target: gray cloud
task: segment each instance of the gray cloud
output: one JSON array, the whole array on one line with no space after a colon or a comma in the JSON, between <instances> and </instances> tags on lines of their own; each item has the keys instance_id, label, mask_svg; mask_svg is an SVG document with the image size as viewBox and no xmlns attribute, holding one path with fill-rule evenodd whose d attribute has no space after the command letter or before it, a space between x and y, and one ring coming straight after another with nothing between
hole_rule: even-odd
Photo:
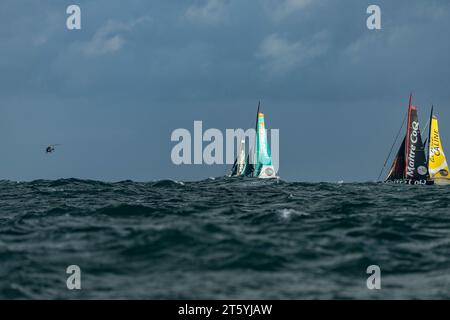
<instances>
[{"instance_id":1,"label":"gray cloud","mask_svg":"<svg viewBox=\"0 0 450 320\"><path fill-rule=\"evenodd\" d=\"M279 1L272 1L268 3L268 11L271 17L278 21L287 17L301 10L304 10L314 2L311 0L281 0Z\"/></svg>"},{"instance_id":2,"label":"gray cloud","mask_svg":"<svg viewBox=\"0 0 450 320\"><path fill-rule=\"evenodd\" d=\"M82 11L82 31L68 31L65 27L66 5L52 1L21 1L5 0L0 5L0 53L0 147L3 151L0 163L0 178L19 179L54 178L71 176L113 180L126 179L148 180L160 178L195 179L224 174L226 167L174 167L170 161L170 132L178 127L191 128L194 120L203 120L207 127L232 128L253 126L255 104L261 98L269 127L280 128L281 146L281 176L293 180L367 180L375 177L404 114L409 92L414 90L415 100L424 118L432 102L443 119L450 117L450 62L447 32L450 28L450 4L447 0L413 1L377 1L382 10L382 31L368 31L366 27L366 8L372 2L363 0L329 1L261 1L158 1L130 0L126 6L120 1L78 1ZM41 156L41 147L57 141L65 146L52 160ZM444 145L450 138L450 127L442 123Z\"/></svg>"},{"instance_id":3,"label":"gray cloud","mask_svg":"<svg viewBox=\"0 0 450 320\"><path fill-rule=\"evenodd\" d=\"M299 66L311 63L315 58L325 53L327 49L326 34L324 33L316 33L306 44L300 41L290 42L284 38L277 34L269 34L262 42L257 55L265 61L264 67L274 74L283 74Z\"/></svg>"},{"instance_id":4,"label":"gray cloud","mask_svg":"<svg viewBox=\"0 0 450 320\"><path fill-rule=\"evenodd\" d=\"M186 11L186 17L190 20L194 22L210 24L216 24L225 19L227 0L205 0L203 4L199 5L200 4L194 4L188 7Z\"/></svg>"}]
</instances>

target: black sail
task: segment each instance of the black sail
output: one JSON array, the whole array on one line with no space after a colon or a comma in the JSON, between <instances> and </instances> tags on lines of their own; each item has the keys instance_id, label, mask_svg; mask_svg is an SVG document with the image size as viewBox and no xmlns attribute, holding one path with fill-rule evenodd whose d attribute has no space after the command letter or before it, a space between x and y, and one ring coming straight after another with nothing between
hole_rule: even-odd
<instances>
[{"instance_id":1,"label":"black sail","mask_svg":"<svg viewBox=\"0 0 450 320\"><path fill-rule=\"evenodd\" d=\"M405 137L396 156L394 160L388 176L386 181L392 181L402 179L404 179L405 175L405 151L406 137Z\"/></svg>"},{"instance_id":2,"label":"black sail","mask_svg":"<svg viewBox=\"0 0 450 320\"><path fill-rule=\"evenodd\" d=\"M405 166L405 178L413 180L426 180L428 177L427 161L426 159L425 150L420 130L418 117L417 108L413 106L410 106L407 131L405 157L406 157Z\"/></svg>"},{"instance_id":3,"label":"black sail","mask_svg":"<svg viewBox=\"0 0 450 320\"><path fill-rule=\"evenodd\" d=\"M231 175L232 176L236 176L237 174L237 158L236 158L233 165L231 172L230 176Z\"/></svg>"},{"instance_id":4,"label":"black sail","mask_svg":"<svg viewBox=\"0 0 450 320\"><path fill-rule=\"evenodd\" d=\"M244 170L242 175L246 177L248 177L253 176L254 170L254 164L251 163L250 159L250 155L247 155L247 157Z\"/></svg>"}]
</instances>

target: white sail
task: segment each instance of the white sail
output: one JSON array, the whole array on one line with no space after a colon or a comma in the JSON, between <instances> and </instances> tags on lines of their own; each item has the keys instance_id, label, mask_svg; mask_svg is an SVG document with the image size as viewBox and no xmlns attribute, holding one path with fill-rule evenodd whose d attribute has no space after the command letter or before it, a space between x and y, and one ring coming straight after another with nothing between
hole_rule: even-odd
<instances>
[{"instance_id":1,"label":"white sail","mask_svg":"<svg viewBox=\"0 0 450 320\"><path fill-rule=\"evenodd\" d=\"M238 158L237 159L237 164L236 162L237 167L236 174L237 176L241 176L243 173L245 166L245 139L241 140L241 141Z\"/></svg>"}]
</instances>

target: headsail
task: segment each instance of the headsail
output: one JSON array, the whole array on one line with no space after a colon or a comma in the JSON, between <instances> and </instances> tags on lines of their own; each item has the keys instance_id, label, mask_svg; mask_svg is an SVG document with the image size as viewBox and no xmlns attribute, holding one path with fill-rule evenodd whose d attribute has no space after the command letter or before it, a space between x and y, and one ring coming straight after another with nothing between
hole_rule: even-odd
<instances>
[{"instance_id":1,"label":"headsail","mask_svg":"<svg viewBox=\"0 0 450 320\"><path fill-rule=\"evenodd\" d=\"M231 176L240 176L243 174L245 167L246 162L245 157L245 140L244 138L241 142L238 156L235 161L232 171Z\"/></svg>"},{"instance_id":2,"label":"headsail","mask_svg":"<svg viewBox=\"0 0 450 320\"><path fill-rule=\"evenodd\" d=\"M405 137L395 158L386 180L389 181L399 180L405 178L405 151L406 137Z\"/></svg>"},{"instance_id":3,"label":"headsail","mask_svg":"<svg viewBox=\"0 0 450 320\"><path fill-rule=\"evenodd\" d=\"M405 155L405 179L414 180L426 180L428 176L427 162L424 147L422 140L419 124L417 108L411 104L411 98L410 100L408 116L406 140Z\"/></svg>"},{"instance_id":4,"label":"headsail","mask_svg":"<svg viewBox=\"0 0 450 320\"><path fill-rule=\"evenodd\" d=\"M431 179L450 179L449 174L449 169L444 152L439 132L438 121L436 116L432 115L430 123L429 149L428 167Z\"/></svg>"}]
</instances>

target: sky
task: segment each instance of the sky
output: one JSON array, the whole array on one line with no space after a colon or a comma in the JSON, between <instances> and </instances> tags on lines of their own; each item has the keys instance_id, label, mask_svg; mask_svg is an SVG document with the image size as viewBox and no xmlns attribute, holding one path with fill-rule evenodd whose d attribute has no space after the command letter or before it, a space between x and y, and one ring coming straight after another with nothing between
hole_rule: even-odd
<instances>
[{"instance_id":1,"label":"sky","mask_svg":"<svg viewBox=\"0 0 450 320\"><path fill-rule=\"evenodd\" d=\"M194 120L202 120L204 129L250 128L254 126L255 112L259 99L266 117L266 127L280 129L280 177L289 181L372 181L376 179L406 112L410 91L424 127L432 103L439 118L444 148L450 151L450 2L446 0L400 0L396 1L334 0L200 0L196 1L100 0L53 1L49 0L2 0L0 5L0 178L16 181L40 179L76 178L115 181L125 180L150 181L162 179L197 180L225 175L231 167L223 165L173 165L170 153L175 144L170 138L174 129L185 128L192 132ZM71 3L81 7L81 30L68 30L66 9ZM381 30L368 30L366 7L376 3L381 9ZM53 155L44 154L48 144L61 144Z\"/></svg>"}]
</instances>

